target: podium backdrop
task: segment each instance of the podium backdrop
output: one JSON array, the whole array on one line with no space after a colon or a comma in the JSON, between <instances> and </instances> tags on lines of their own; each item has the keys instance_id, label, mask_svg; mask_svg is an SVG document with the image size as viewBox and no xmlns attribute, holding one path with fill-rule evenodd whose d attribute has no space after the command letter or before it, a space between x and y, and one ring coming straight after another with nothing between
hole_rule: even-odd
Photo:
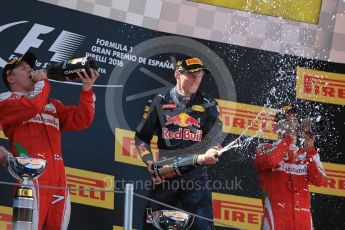
<instances>
[{"instance_id":1,"label":"podium backdrop","mask_svg":"<svg viewBox=\"0 0 345 230\"><path fill-rule=\"evenodd\" d=\"M48 68L53 63L87 55L97 59L101 75L94 90L97 98L95 119L90 129L80 132L67 132L63 134L63 151L69 188L85 189L89 191L72 191L72 211L70 229L121 229L123 225L124 194L103 192L98 190L123 190L126 182L133 182L136 193L146 195L149 181L147 170L138 159L133 140L134 131L141 118L146 101L156 93L174 85L173 65L177 59L186 55L197 56L204 60L210 71L203 80L201 89L218 99L223 126L223 132L228 134L223 142L229 143L242 135L246 145L242 148L226 152L218 164L209 168L213 195L214 220L242 228L258 229L262 220L262 213L258 180L252 162L253 154L258 142L268 142L276 139L271 121L276 109L292 102L297 104L300 117L321 116L330 120L332 132L318 138L317 146L329 177L329 185L319 188L311 186L313 221L316 229L344 229L345 199L345 132L345 65L314 60L203 40L162 33L32 0L2 2L2 12L0 16L0 67L4 66L8 57L21 55L29 49L38 55L37 68ZM0 185L0 229L7 229L11 224L12 186ZM77 104L81 86L52 82L51 96L60 99L66 104ZM135 196L133 227L140 230L145 201ZM15 182L4 169L0 169L0 181ZM8 147L8 141L0 130L0 144ZM7 91L1 82L0 91ZM224 229L217 224L217 229ZM159 151L154 147L155 154Z\"/></svg>"}]
</instances>

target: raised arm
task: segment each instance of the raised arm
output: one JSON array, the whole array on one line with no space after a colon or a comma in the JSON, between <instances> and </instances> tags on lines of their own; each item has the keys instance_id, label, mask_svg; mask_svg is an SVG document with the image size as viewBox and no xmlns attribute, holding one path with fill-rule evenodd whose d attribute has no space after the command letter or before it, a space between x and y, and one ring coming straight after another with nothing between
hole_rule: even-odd
<instances>
[{"instance_id":1,"label":"raised arm","mask_svg":"<svg viewBox=\"0 0 345 230\"><path fill-rule=\"evenodd\" d=\"M273 146L271 145L263 145L257 148L255 155L254 162L255 167L258 171L262 171L270 169L277 167L279 163L283 158L287 152L291 143L292 143L293 138L288 135L282 139L279 143Z\"/></svg>"},{"instance_id":2,"label":"raised arm","mask_svg":"<svg viewBox=\"0 0 345 230\"><path fill-rule=\"evenodd\" d=\"M87 128L90 126L93 120L95 111L95 96L93 90L93 85L96 80L99 76L99 74L96 70L90 69L90 74L89 76L85 70L82 74L78 73L78 74L82 81L82 90L80 94L80 100L79 105L75 106L66 106L62 104L59 100L56 104L58 107L61 130L79 130Z\"/></svg>"}]
</instances>

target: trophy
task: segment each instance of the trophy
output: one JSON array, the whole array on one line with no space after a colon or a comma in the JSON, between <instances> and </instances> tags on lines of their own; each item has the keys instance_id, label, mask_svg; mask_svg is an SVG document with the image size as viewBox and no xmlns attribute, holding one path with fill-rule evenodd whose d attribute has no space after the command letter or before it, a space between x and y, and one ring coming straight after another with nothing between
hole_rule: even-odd
<instances>
[{"instance_id":1,"label":"trophy","mask_svg":"<svg viewBox=\"0 0 345 230\"><path fill-rule=\"evenodd\" d=\"M169 210L160 210L152 212L152 209L147 209L147 222L152 224L155 227L160 230L186 230L190 228L193 222L194 218L195 217L187 213L181 211Z\"/></svg>"},{"instance_id":2,"label":"trophy","mask_svg":"<svg viewBox=\"0 0 345 230\"><path fill-rule=\"evenodd\" d=\"M28 230L32 229L32 221L33 217L34 201L33 190L28 185L28 181L39 177L43 172L46 166L46 160L34 158L22 157L15 157L10 155L8 162L8 170L11 175L16 179L20 180L20 186L17 188L13 204L13 222L12 229L17 230Z\"/></svg>"}]
</instances>

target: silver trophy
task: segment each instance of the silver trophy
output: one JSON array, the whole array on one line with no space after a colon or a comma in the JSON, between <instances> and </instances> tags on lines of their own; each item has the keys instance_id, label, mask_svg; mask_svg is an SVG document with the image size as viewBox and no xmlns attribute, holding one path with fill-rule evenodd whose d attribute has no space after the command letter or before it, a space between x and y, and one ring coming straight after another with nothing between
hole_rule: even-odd
<instances>
[{"instance_id":1,"label":"silver trophy","mask_svg":"<svg viewBox=\"0 0 345 230\"><path fill-rule=\"evenodd\" d=\"M160 230L186 230L190 228L193 222L194 218L195 217L187 213L181 211L169 210L161 210L152 212L152 209L147 209L147 222L152 224L155 227Z\"/></svg>"},{"instance_id":2,"label":"silver trophy","mask_svg":"<svg viewBox=\"0 0 345 230\"><path fill-rule=\"evenodd\" d=\"M8 162L8 170L11 175L16 179L20 180L20 185L17 189L13 204L13 219L12 230L28 230L32 229L32 224L34 205L34 201L33 190L28 185L28 181L38 178L43 172L47 164L46 160L34 158L22 157L15 157L10 155Z\"/></svg>"}]
</instances>

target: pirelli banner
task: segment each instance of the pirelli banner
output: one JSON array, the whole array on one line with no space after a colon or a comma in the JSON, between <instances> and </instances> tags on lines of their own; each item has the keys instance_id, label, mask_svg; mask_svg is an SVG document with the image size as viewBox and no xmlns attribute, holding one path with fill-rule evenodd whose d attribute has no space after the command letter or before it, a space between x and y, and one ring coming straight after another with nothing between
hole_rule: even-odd
<instances>
[{"instance_id":1,"label":"pirelli banner","mask_svg":"<svg viewBox=\"0 0 345 230\"><path fill-rule=\"evenodd\" d=\"M221 223L227 224L235 227L241 229L261 229L261 226L263 214L261 199L252 198L216 193L212 193L213 210L214 220L216 220L218 226L222 226Z\"/></svg>"},{"instance_id":2,"label":"pirelli banner","mask_svg":"<svg viewBox=\"0 0 345 230\"><path fill-rule=\"evenodd\" d=\"M0 230L11 230L12 228L12 207L0 206Z\"/></svg>"},{"instance_id":3,"label":"pirelli banner","mask_svg":"<svg viewBox=\"0 0 345 230\"><path fill-rule=\"evenodd\" d=\"M344 106L345 88L345 65L281 54L160 32L76 11L35 0L3 1L0 17L0 72L10 57L17 57L29 50L36 54L37 60L34 68L49 68L54 64L74 58L87 56L94 58L97 62L100 75L94 88L96 99L94 120L90 128L76 132L62 132L62 150L66 171L67 187L70 191L72 207L69 229L123 229L124 195L125 183L132 183L136 194L147 195L152 183L148 170L139 158L133 139L136 128L147 111L147 102L155 95L175 86L174 65L181 57L194 56L201 58L209 70L203 77L200 90L215 98L218 103L225 145L237 140L241 140L241 147L224 152L218 163L208 168L212 192L214 219L217 223L215 229L226 229L226 224L242 229L259 229L262 222L261 191L257 174L253 165L254 152L259 143L276 141L274 118L277 109L290 104L296 105L299 118L321 117L329 122L329 132L316 137L316 145L328 177L328 183L323 187L309 186L312 193L311 207L315 229L344 229L345 201L345 110ZM78 81L61 83L51 81L51 97L61 100L66 105L78 103L81 87ZM2 183L0 187L0 229L11 229L13 187ZM142 229L145 200L135 195L134 202L133 229ZM170 118L169 122L187 122L197 124L198 120L183 113ZM313 13L308 11L308 22L317 23L318 7L321 1L314 3ZM0 166L0 182L16 182L5 169ZM0 144L9 149L9 141L3 131L4 127L0 125ZM197 1L203 3L236 8L223 1ZM157 136L151 142L154 159L158 159ZM181 133L164 132L170 138L178 138ZM190 109L203 112L203 106L197 105ZM8 91L4 84L0 83L0 93Z\"/></svg>"},{"instance_id":4,"label":"pirelli banner","mask_svg":"<svg viewBox=\"0 0 345 230\"><path fill-rule=\"evenodd\" d=\"M276 140L278 137L274 129L274 115L276 112L274 109L258 106L227 101L222 100L218 100L220 111L221 119L223 123L223 132L241 135L252 136L257 136L265 139Z\"/></svg>"},{"instance_id":5,"label":"pirelli banner","mask_svg":"<svg viewBox=\"0 0 345 230\"><path fill-rule=\"evenodd\" d=\"M114 176L83 170L66 167L67 187L71 188L70 189L71 201L77 203L97 207L109 209L114 210L114 193L108 191L114 191Z\"/></svg>"},{"instance_id":6,"label":"pirelli banner","mask_svg":"<svg viewBox=\"0 0 345 230\"><path fill-rule=\"evenodd\" d=\"M325 168L327 175L327 185L319 187L313 186L312 185L310 189L312 192L325 194L339 196L345 197L345 165L338 164L326 163L324 162L323 164Z\"/></svg>"},{"instance_id":7,"label":"pirelli banner","mask_svg":"<svg viewBox=\"0 0 345 230\"><path fill-rule=\"evenodd\" d=\"M140 157L134 143L134 137L135 133L134 132L129 130L119 129L117 128L115 131L115 142L114 161L119 162L140 166L145 166L145 165L140 158ZM159 155L157 144L157 137L155 136L151 142L151 149L154 155L154 159L158 159L158 153Z\"/></svg>"},{"instance_id":8,"label":"pirelli banner","mask_svg":"<svg viewBox=\"0 0 345 230\"><path fill-rule=\"evenodd\" d=\"M334 104L339 105L345 105L345 74L334 73L330 72L320 71L297 67L296 88L296 96L301 99L309 100L318 102Z\"/></svg>"}]
</instances>

